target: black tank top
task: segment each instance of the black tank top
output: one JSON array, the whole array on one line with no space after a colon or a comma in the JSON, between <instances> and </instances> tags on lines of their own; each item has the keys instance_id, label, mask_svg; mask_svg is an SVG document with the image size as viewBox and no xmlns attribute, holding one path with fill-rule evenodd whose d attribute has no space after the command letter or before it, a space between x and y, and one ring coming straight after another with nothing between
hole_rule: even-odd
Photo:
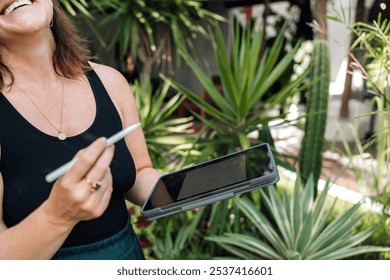
<instances>
[{"instance_id":1,"label":"black tank top","mask_svg":"<svg viewBox=\"0 0 390 280\"><path fill-rule=\"evenodd\" d=\"M93 91L96 103L96 115L93 123L87 130L80 134L62 141L53 136L47 135L32 125L16 110L3 94L0 94L0 134L1 154L0 169L4 182L3 218L7 227L12 227L21 221L44 202L48 197L53 184L45 181L46 174L72 159L78 150L84 148L94 140L102 136L108 137L122 129L122 123L118 113L104 86L95 72L89 70L87 77ZM123 194L133 186L135 179L135 169L132 157L123 139L115 144L115 154L110 167L112 173L114 190L107 210L102 216L94 220L81 222L76 225L62 247L78 245L97 241L116 233L124 227L128 220L128 213Z\"/></svg>"}]
</instances>

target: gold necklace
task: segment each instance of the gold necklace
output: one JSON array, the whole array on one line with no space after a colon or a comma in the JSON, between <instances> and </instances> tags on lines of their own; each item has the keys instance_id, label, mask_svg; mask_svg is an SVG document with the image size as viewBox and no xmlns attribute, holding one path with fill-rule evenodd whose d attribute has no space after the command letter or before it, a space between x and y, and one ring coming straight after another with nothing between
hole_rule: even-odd
<instances>
[{"instance_id":1,"label":"gold necklace","mask_svg":"<svg viewBox=\"0 0 390 280\"><path fill-rule=\"evenodd\" d=\"M60 122L60 128L57 128L50 120L39 108L35 103L25 92L25 91L18 86L17 86L20 91L28 98L31 103L42 116L54 129L58 131L57 138L62 141L66 139L68 137L63 133L62 128L63 118L64 90L64 83L62 83L61 98L61 103Z\"/></svg>"}]
</instances>

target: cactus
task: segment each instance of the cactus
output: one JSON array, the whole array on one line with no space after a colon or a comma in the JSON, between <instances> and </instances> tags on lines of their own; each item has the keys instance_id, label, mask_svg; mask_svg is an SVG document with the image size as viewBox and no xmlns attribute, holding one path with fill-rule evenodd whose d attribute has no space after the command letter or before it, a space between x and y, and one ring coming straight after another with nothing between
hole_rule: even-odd
<instances>
[{"instance_id":1,"label":"cactus","mask_svg":"<svg viewBox=\"0 0 390 280\"><path fill-rule=\"evenodd\" d=\"M302 143L299 159L300 172L302 180L305 182L312 172L315 184L317 184L321 174L322 164L322 154L324 142L324 138L327 116L328 97L329 93L330 75L330 64L328 43L324 40L314 40L313 51L311 61L311 72L309 75L309 85L307 95L305 134ZM317 191L315 191L316 196Z\"/></svg>"}]
</instances>

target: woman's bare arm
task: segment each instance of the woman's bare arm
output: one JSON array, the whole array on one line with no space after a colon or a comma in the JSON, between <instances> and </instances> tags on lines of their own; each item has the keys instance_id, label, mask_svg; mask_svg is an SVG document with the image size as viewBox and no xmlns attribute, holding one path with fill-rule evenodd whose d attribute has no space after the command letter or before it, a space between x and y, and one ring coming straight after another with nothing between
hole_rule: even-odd
<instances>
[{"instance_id":1,"label":"woman's bare arm","mask_svg":"<svg viewBox=\"0 0 390 280\"><path fill-rule=\"evenodd\" d=\"M98 217L105 211L112 193L112 178L108 167L112 159L114 147L106 147L106 140L102 138L97 140L87 148L80 151L76 156L78 160L74 166L63 176L58 179L55 183L48 199L38 208L18 224L9 228L5 225L3 217L3 210L0 206L0 259L50 259L62 245L72 229L79 221L92 219ZM102 186L98 191L92 192L90 187L84 178L89 177L94 178L102 174L106 174L102 180ZM4 193L4 184L2 176L0 176L0 205L3 205Z\"/></svg>"}]
</instances>

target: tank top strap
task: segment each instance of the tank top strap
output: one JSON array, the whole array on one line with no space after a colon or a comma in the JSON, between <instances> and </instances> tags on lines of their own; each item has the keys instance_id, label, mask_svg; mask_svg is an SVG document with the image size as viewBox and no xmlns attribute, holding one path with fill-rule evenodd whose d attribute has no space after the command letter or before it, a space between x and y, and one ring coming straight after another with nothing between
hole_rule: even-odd
<instances>
[{"instance_id":1,"label":"tank top strap","mask_svg":"<svg viewBox=\"0 0 390 280\"><path fill-rule=\"evenodd\" d=\"M93 92L95 98L96 104L96 117L98 121L101 118L106 118L104 119L110 118L110 120L120 124L122 128L123 126L122 121L117 110L112 110L115 106L104 85L102 81L98 75L94 70L89 70L86 74Z\"/></svg>"}]
</instances>

